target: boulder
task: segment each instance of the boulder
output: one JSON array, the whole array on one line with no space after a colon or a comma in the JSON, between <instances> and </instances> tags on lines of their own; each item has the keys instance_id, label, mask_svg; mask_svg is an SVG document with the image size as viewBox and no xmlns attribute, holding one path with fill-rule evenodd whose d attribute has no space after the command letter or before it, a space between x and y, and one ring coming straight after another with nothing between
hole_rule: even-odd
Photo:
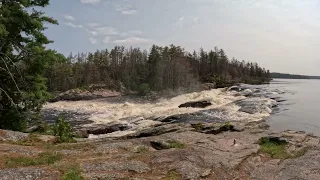
<instances>
[{"instance_id":1,"label":"boulder","mask_svg":"<svg viewBox=\"0 0 320 180\"><path fill-rule=\"evenodd\" d=\"M179 108L185 108L189 107L196 108L205 108L212 105L212 103L208 101L204 100L202 101L195 101L189 102L179 105Z\"/></svg>"},{"instance_id":2,"label":"boulder","mask_svg":"<svg viewBox=\"0 0 320 180\"><path fill-rule=\"evenodd\" d=\"M201 132L207 134L212 134L216 135L221 133L224 132L230 131L231 132L240 132L244 131L245 127L242 125L238 125L227 124L223 125L219 127L213 127L210 129L205 129Z\"/></svg>"},{"instance_id":3,"label":"boulder","mask_svg":"<svg viewBox=\"0 0 320 180\"><path fill-rule=\"evenodd\" d=\"M264 98L253 97L255 98L248 98L236 101L235 102L236 105L241 107L239 110L239 111L244 112L251 114L260 113L272 113L272 108L275 108L277 104L277 102L273 100Z\"/></svg>"},{"instance_id":4,"label":"boulder","mask_svg":"<svg viewBox=\"0 0 320 180\"><path fill-rule=\"evenodd\" d=\"M169 143L165 142L166 141L156 140L152 140L151 142L150 140L150 144L154 149L158 150L169 149L170 147Z\"/></svg>"},{"instance_id":5,"label":"boulder","mask_svg":"<svg viewBox=\"0 0 320 180\"><path fill-rule=\"evenodd\" d=\"M237 91L237 92L241 91L241 88L238 86L232 86L228 88L228 91Z\"/></svg>"},{"instance_id":6,"label":"boulder","mask_svg":"<svg viewBox=\"0 0 320 180\"><path fill-rule=\"evenodd\" d=\"M127 130L131 128L132 127L126 124L118 124L110 125L98 124L91 127L86 128L80 131L84 131L86 130L88 134L98 135L101 134L105 134L112 133L118 131L123 131Z\"/></svg>"},{"instance_id":7,"label":"boulder","mask_svg":"<svg viewBox=\"0 0 320 180\"><path fill-rule=\"evenodd\" d=\"M144 137L157 136L163 134L174 132L180 130L182 127L177 124L165 124L167 125L162 125L157 127L153 127L143 130L137 132L129 135L127 136L122 137L122 138L127 139L140 138Z\"/></svg>"},{"instance_id":8,"label":"boulder","mask_svg":"<svg viewBox=\"0 0 320 180\"><path fill-rule=\"evenodd\" d=\"M11 141L15 142L25 140L29 137L29 134L28 133L24 133L15 131L5 130L1 130L0 128L0 141Z\"/></svg>"},{"instance_id":9,"label":"boulder","mask_svg":"<svg viewBox=\"0 0 320 180\"><path fill-rule=\"evenodd\" d=\"M289 142L286 138L279 136L270 136L266 137L262 137L260 140L260 143L259 144L266 142L272 142L278 144L288 144Z\"/></svg>"},{"instance_id":10,"label":"boulder","mask_svg":"<svg viewBox=\"0 0 320 180\"><path fill-rule=\"evenodd\" d=\"M248 89L246 89L240 93L242 94L242 95L247 97L252 95L253 94L252 90Z\"/></svg>"},{"instance_id":11,"label":"boulder","mask_svg":"<svg viewBox=\"0 0 320 180\"><path fill-rule=\"evenodd\" d=\"M192 113L179 114L166 117L167 118L162 118L158 121L169 123L191 123L193 124L197 122L219 122L232 121L229 119L222 118L228 116L228 112L222 109L216 108L215 109L211 109L203 110Z\"/></svg>"},{"instance_id":12,"label":"boulder","mask_svg":"<svg viewBox=\"0 0 320 180\"><path fill-rule=\"evenodd\" d=\"M88 138L89 137L89 133L88 132L86 129L78 129L80 130L76 130L73 134L73 136L80 138Z\"/></svg>"}]
</instances>

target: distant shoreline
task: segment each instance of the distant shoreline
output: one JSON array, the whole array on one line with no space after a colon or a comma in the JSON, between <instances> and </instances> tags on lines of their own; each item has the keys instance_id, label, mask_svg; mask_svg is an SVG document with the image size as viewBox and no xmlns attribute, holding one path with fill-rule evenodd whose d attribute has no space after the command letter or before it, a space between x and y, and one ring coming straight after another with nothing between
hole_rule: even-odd
<instances>
[{"instance_id":1,"label":"distant shoreline","mask_svg":"<svg viewBox=\"0 0 320 180\"><path fill-rule=\"evenodd\" d=\"M313 76L303 75L293 74L277 73L273 72L272 74L271 72L271 78L276 79L320 79L320 76Z\"/></svg>"}]
</instances>

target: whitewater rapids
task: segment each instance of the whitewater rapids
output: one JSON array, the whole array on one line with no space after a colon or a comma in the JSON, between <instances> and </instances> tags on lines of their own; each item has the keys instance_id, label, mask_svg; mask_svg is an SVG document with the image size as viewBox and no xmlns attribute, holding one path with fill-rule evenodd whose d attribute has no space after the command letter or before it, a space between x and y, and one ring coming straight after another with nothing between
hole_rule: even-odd
<instances>
[{"instance_id":1,"label":"whitewater rapids","mask_svg":"<svg viewBox=\"0 0 320 180\"><path fill-rule=\"evenodd\" d=\"M95 124L101 124L120 123L126 124L126 118L135 117L139 117L141 121L140 126L149 126L158 123L149 118L152 117L159 117L175 115L179 114L192 113L202 110L216 109L220 109L228 113L217 113L213 115L226 120L241 121L258 121L270 115L271 112L267 110L259 113L252 114L239 111L240 107L233 102L247 98L240 95L235 95L236 92L230 92L223 89L214 89L212 90L184 94L168 99L162 99L157 102L140 103L130 99L126 101L115 102L111 102L106 99L101 99L86 101L63 101L52 103L47 103L42 110L54 110L64 112L74 112L88 114L87 120L91 121ZM206 100L212 102L211 106L204 108L178 108L179 105L190 101L197 101L200 100ZM83 126L91 126L89 124Z\"/></svg>"}]
</instances>

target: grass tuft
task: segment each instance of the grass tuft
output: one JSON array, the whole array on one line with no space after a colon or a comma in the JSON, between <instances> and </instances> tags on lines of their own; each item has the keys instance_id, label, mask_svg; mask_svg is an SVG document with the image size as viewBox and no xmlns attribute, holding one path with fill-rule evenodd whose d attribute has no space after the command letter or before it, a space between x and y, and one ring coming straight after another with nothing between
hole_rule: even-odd
<instances>
[{"instance_id":1,"label":"grass tuft","mask_svg":"<svg viewBox=\"0 0 320 180\"><path fill-rule=\"evenodd\" d=\"M65 173L62 178L62 180L84 180L84 179L81 174L81 169L77 166L72 166L74 167L70 167Z\"/></svg>"},{"instance_id":2,"label":"grass tuft","mask_svg":"<svg viewBox=\"0 0 320 180\"><path fill-rule=\"evenodd\" d=\"M150 150L146 147L144 146L140 146L136 148L135 152L138 153L142 153L147 152Z\"/></svg>"},{"instance_id":3,"label":"grass tuft","mask_svg":"<svg viewBox=\"0 0 320 180\"><path fill-rule=\"evenodd\" d=\"M170 148L176 148L181 149L186 147L186 145L185 144L178 141L168 141L169 147Z\"/></svg>"},{"instance_id":4,"label":"grass tuft","mask_svg":"<svg viewBox=\"0 0 320 180\"><path fill-rule=\"evenodd\" d=\"M261 138L259 143L260 147L260 152L270 154L272 158L280 159L284 160L285 159L293 158L297 158L304 155L307 152L308 148L303 148L291 154L287 152L286 147L288 143L286 142L276 141L272 141L268 138L265 137Z\"/></svg>"},{"instance_id":5,"label":"grass tuft","mask_svg":"<svg viewBox=\"0 0 320 180\"><path fill-rule=\"evenodd\" d=\"M197 124L193 124L191 125L195 130L199 132L203 130L204 126L203 123L199 122Z\"/></svg>"},{"instance_id":6,"label":"grass tuft","mask_svg":"<svg viewBox=\"0 0 320 180\"><path fill-rule=\"evenodd\" d=\"M55 163L56 162L61 160L62 159L62 155L58 153L54 153L44 152L46 153L41 153L36 157L28 157L24 156L14 157L8 157L6 160L6 166L11 168L16 167L36 166L41 165L50 165Z\"/></svg>"},{"instance_id":7,"label":"grass tuft","mask_svg":"<svg viewBox=\"0 0 320 180\"><path fill-rule=\"evenodd\" d=\"M181 175L176 171L175 170L171 170L167 173L166 177L162 178L162 180L180 180L181 179Z\"/></svg>"}]
</instances>

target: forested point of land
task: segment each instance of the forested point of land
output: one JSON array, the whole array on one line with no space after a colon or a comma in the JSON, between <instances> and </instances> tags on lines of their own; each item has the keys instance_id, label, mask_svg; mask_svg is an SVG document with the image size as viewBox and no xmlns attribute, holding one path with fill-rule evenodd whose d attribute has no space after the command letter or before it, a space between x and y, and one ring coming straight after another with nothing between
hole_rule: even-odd
<instances>
[{"instance_id":1,"label":"forested point of land","mask_svg":"<svg viewBox=\"0 0 320 180\"><path fill-rule=\"evenodd\" d=\"M275 78L288 79L320 79L320 76L313 76L301 75L293 74L277 73L271 73L271 78Z\"/></svg>"},{"instance_id":2,"label":"forested point of land","mask_svg":"<svg viewBox=\"0 0 320 180\"><path fill-rule=\"evenodd\" d=\"M149 51L134 47L126 48L117 46L112 49L98 50L92 53L80 53L66 57L60 53L47 48L49 44L53 42L46 37L43 32L47 29L46 24L53 24L58 25L57 21L41 10L49 4L49 0L30 0L26 1L10 0L2 0L0 8L0 129L24 130L28 122L32 122L41 119L39 113L43 104L49 100L52 92L61 91L89 86L93 84L103 84L108 88L112 90L126 89L144 94L150 91L175 90L191 88L195 85L207 82L215 83L217 87L223 87L241 82L255 84L264 83L270 81L270 73L256 63L240 61L234 58L229 59L224 50L217 48L208 52L202 49L198 52L187 52L182 47L172 45L164 47L153 45Z\"/></svg>"},{"instance_id":3,"label":"forested point of land","mask_svg":"<svg viewBox=\"0 0 320 180\"><path fill-rule=\"evenodd\" d=\"M47 69L44 75L48 80L47 84L49 91L64 91L93 84L103 84L112 89L118 89L124 87L129 90L137 91L143 89L148 89L154 91L169 90L175 90L183 88L190 88L200 83L216 83L217 87L223 87L239 83L261 84L270 81L270 76L269 71L261 67L256 63L240 61L234 58L229 59L224 50L216 48L207 52L200 48L199 52L193 51L193 53L185 51L182 47L173 45L162 47L154 45L150 49L150 51L132 47L128 48L117 46L110 50L98 50L92 53L79 53L75 55L70 54L67 58Z\"/></svg>"}]
</instances>

